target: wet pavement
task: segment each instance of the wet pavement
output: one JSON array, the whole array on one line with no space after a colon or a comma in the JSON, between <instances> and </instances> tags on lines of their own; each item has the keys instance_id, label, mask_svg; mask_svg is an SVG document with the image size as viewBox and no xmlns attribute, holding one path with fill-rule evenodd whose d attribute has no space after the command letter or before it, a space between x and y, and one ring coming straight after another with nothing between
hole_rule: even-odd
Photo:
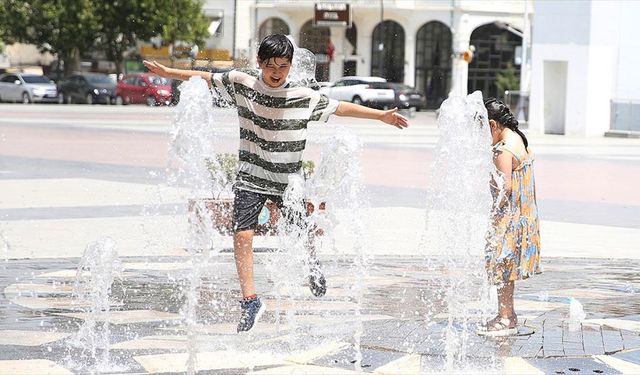
<instances>
[{"instance_id":1,"label":"wet pavement","mask_svg":"<svg viewBox=\"0 0 640 375\"><path fill-rule=\"evenodd\" d=\"M198 353L197 369L203 373L347 373L357 370L376 373L409 374L429 372L443 364L445 347L440 340L446 328L446 305L441 292L447 270L421 258L384 256L376 257L364 278L356 277L347 258L325 260L329 289L326 297L313 298L304 284L294 285L295 293L278 297L279 291L264 265L274 253L257 253L256 282L269 309L251 334L235 334L239 294L232 255L224 252L215 258L198 291L197 324L191 340ZM545 259L545 273L516 284L516 308L520 323L519 335L507 338L486 338L470 333L466 361L470 368L485 372L575 374L580 373L640 373L640 260ZM72 296L79 258L9 260L2 264L0 315L0 374L43 373L86 373L96 370L93 354L72 345L73 339L85 319L89 319L88 306ZM173 257L122 257L122 271L112 286L109 312L96 319L109 323L109 373L177 373L187 371L189 332L181 310L185 304L184 292L192 269L186 254ZM569 297L580 300L587 318L578 323L569 319ZM357 284L365 287L360 306L353 293ZM357 363L357 347L362 355L362 361ZM104 355L99 349L95 357Z\"/></svg>"},{"instance_id":2,"label":"wet pavement","mask_svg":"<svg viewBox=\"0 0 640 375\"><path fill-rule=\"evenodd\" d=\"M355 277L351 254L320 253L327 268L329 291L323 298L313 298L303 282L287 292L280 290L268 266L275 252L257 253L257 285L269 308L252 334L236 335L239 290L231 253L225 251L205 274L198 292L197 318L192 326L185 324L185 289L193 269L184 250L184 216L176 215L175 205L184 203L179 191L159 188L164 183L171 109L136 106L28 106L3 104L0 125L0 234L11 246L4 251L0 242L0 268L0 374L185 373L190 352L196 352L198 373L329 374L363 372L386 374L413 374L437 371L442 365L446 348L439 339L446 334L446 306L441 291L448 271L418 258L430 168L439 135L433 111L417 113L410 128L398 133L366 120L332 118L329 123L311 125L306 157L317 161L320 151L317 141L333 133L338 125L349 125L363 141L361 160L372 207L364 215L373 263L366 277ZM640 256L637 251L640 240L640 194L640 140L527 134L536 155L536 176L543 241L542 257L546 273L517 284L516 301L521 336L491 340L468 332L468 352L459 360L469 365L462 373L585 374L640 373ZM96 317L88 314L88 304L72 299L76 270L85 244L107 235L115 238L124 269L112 286L110 313L97 317L97 322L108 321L110 350L106 367L96 367L96 358L104 360L106 352L99 350L94 354L73 345L79 329ZM238 132L236 127L221 123L222 152L236 152ZM569 297L580 300L587 315L581 323L569 320ZM364 296L358 304L357 285L365 285ZM347 235L337 247L352 241Z\"/></svg>"}]
</instances>

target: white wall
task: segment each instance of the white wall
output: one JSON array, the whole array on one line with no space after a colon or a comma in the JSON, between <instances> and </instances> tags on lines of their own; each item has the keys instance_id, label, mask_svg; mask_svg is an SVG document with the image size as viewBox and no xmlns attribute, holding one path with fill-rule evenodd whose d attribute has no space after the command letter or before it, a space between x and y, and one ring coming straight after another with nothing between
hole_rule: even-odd
<instances>
[{"instance_id":1,"label":"white wall","mask_svg":"<svg viewBox=\"0 0 640 375\"><path fill-rule=\"evenodd\" d=\"M640 39L637 34L638 22L640 15L640 2L634 1L621 2L617 1L610 3L598 3L594 6L602 16L596 19L609 33L601 33L607 38L599 44L606 45L615 45L619 48L614 52L614 65L613 69L614 88L612 94L613 100L640 100L640 70L637 65L640 60Z\"/></svg>"},{"instance_id":2,"label":"white wall","mask_svg":"<svg viewBox=\"0 0 640 375\"><path fill-rule=\"evenodd\" d=\"M637 62L640 57L640 42L636 35L638 17L640 16L640 3L596 0L576 2L568 0L551 2L541 1L536 2L535 17L532 50L532 81L530 107L530 129L535 132L544 132L545 104L543 81L545 61L567 61L569 65L567 93L567 134L578 135L601 135L611 128L611 102L640 101L640 92L636 89L640 84L640 73L637 68Z\"/></svg>"},{"instance_id":3,"label":"white wall","mask_svg":"<svg viewBox=\"0 0 640 375\"><path fill-rule=\"evenodd\" d=\"M18 43L5 46L5 53L9 61L10 66L40 65L49 65L55 58L54 56L48 53L41 53L35 45Z\"/></svg>"}]
</instances>

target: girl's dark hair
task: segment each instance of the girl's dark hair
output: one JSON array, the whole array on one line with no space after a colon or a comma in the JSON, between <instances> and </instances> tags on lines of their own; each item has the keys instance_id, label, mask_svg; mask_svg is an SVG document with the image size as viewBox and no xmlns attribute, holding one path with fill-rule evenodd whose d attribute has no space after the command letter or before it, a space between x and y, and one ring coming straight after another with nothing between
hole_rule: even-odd
<instances>
[{"instance_id":1,"label":"girl's dark hair","mask_svg":"<svg viewBox=\"0 0 640 375\"><path fill-rule=\"evenodd\" d=\"M291 41L283 34L273 34L265 37L260 43L258 51L258 58L262 61L267 61L272 58L285 58L292 62L294 51L294 47Z\"/></svg>"},{"instance_id":2,"label":"girl's dark hair","mask_svg":"<svg viewBox=\"0 0 640 375\"><path fill-rule=\"evenodd\" d=\"M519 124L515 117L508 107L501 101L495 98L490 98L484 102L486 108L489 120L493 120L499 123L503 126L508 128L515 132L522 138L525 148L528 148L528 141L524 134L519 130L518 126Z\"/></svg>"}]
</instances>

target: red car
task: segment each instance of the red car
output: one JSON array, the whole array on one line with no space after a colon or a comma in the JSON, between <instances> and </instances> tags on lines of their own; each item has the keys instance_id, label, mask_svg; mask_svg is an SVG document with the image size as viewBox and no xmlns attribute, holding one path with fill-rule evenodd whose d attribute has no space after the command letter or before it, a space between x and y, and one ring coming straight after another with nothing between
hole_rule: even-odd
<instances>
[{"instance_id":1,"label":"red car","mask_svg":"<svg viewBox=\"0 0 640 375\"><path fill-rule=\"evenodd\" d=\"M155 75L147 73L126 74L118 83L116 87L116 104L124 105L128 104L145 103L150 106L163 105L167 105L171 102L172 92L171 81L165 78Z\"/></svg>"}]
</instances>

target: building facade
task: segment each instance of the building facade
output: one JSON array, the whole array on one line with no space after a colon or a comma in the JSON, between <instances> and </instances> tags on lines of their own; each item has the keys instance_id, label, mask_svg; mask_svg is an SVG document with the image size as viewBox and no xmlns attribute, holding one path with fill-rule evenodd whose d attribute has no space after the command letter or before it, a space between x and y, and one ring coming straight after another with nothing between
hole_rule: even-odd
<instances>
[{"instance_id":1,"label":"building facade","mask_svg":"<svg viewBox=\"0 0 640 375\"><path fill-rule=\"evenodd\" d=\"M640 3L633 1L582 0L578 2L570 0L557 0L552 2L540 1L535 2L535 25L532 37L532 55L530 117L530 130L535 132L586 136L601 135L609 130L626 131L640 131L640 93L637 89L640 79L637 70L635 57L640 57L640 42L634 32L640 12Z\"/></svg>"},{"instance_id":2,"label":"building facade","mask_svg":"<svg viewBox=\"0 0 640 375\"><path fill-rule=\"evenodd\" d=\"M333 81L345 75L380 76L392 82L399 82L425 90L431 108L437 108L450 92L461 93L482 90L485 96L502 96L495 84L495 77L510 64L520 75L523 30L528 23L525 18L533 12L531 2L522 0L513 1L443 0L353 0L346 2L351 6L352 20L351 27L339 26L317 26L314 22L314 4L319 3L345 3L344 1L282 0L237 0L236 5L237 13L236 26L235 55L253 58L257 43L265 36L274 32L292 35L297 44L314 52L317 57L316 78L320 81ZM474 59L469 64L459 56L471 46L475 47Z\"/></svg>"}]
</instances>

